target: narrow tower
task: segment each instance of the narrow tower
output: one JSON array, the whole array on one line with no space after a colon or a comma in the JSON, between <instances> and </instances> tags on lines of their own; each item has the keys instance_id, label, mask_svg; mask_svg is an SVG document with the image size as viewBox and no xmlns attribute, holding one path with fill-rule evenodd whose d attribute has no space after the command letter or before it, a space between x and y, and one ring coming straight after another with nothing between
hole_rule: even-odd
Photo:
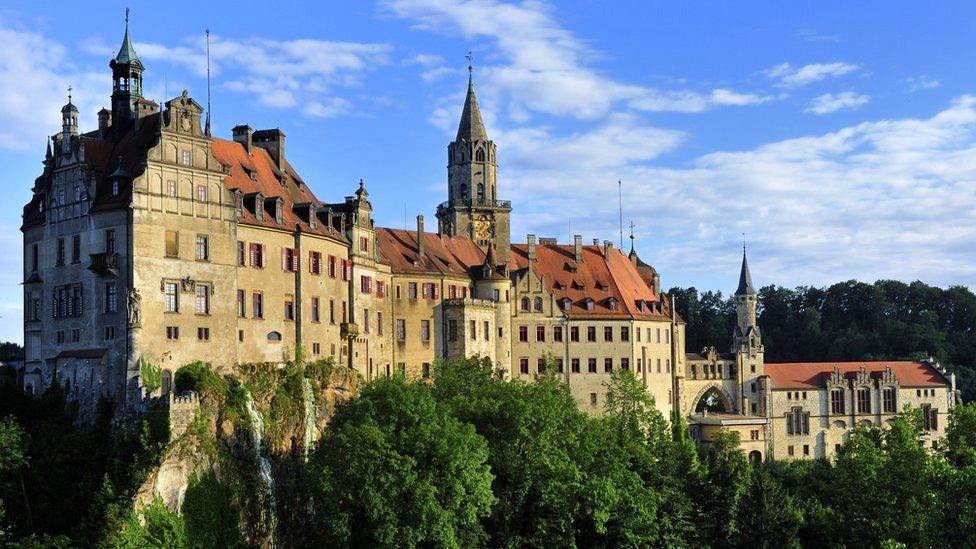
<instances>
[{"instance_id":1,"label":"narrow tower","mask_svg":"<svg viewBox=\"0 0 976 549\"><path fill-rule=\"evenodd\" d=\"M491 243L495 245L496 260L501 264L508 262L510 250L510 228L509 221L511 206L509 201L498 200L496 173L497 165L495 144L488 137L478 103L469 66L469 83L456 138L448 147L448 200L438 207L437 214L440 231L452 236L466 236L475 240L482 249L487 251Z\"/></svg>"},{"instance_id":2,"label":"narrow tower","mask_svg":"<svg viewBox=\"0 0 976 549\"><path fill-rule=\"evenodd\" d=\"M750 348L756 348L761 345L759 329L757 323L757 294L753 286L746 253L744 245L738 287L734 295L736 305L737 319L733 340L734 351L740 350L744 344Z\"/></svg>"},{"instance_id":3,"label":"narrow tower","mask_svg":"<svg viewBox=\"0 0 976 549\"><path fill-rule=\"evenodd\" d=\"M125 132L137 115L136 102L142 98L142 76L145 68L139 59L130 40L128 25L129 15L127 8L125 20L125 30L122 44L116 57L109 64L113 74L112 113L112 123L116 128L117 135Z\"/></svg>"}]
</instances>

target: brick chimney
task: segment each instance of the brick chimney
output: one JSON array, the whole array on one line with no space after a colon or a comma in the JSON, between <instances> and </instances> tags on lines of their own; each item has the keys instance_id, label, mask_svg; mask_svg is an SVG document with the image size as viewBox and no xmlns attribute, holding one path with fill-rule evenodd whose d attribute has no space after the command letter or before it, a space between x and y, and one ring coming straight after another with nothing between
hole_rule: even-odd
<instances>
[{"instance_id":1,"label":"brick chimney","mask_svg":"<svg viewBox=\"0 0 976 549\"><path fill-rule=\"evenodd\" d=\"M103 107L98 113L98 129L100 138L104 139L108 135L108 130L111 125L112 117L111 111Z\"/></svg>"},{"instance_id":2,"label":"brick chimney","mask_svg":"<svg viewBox=\"0 0 976 549\"><path fill-rule=\"evenodd\" d=\"M533 234L527 234L527 248L528 268L531 273L536 257L536 236Z\"/></svg>"},{"instance_id":3,"label":"brick chimney","mask_svg":"<svg viewBox=\"0 0 976 549\"><path fill-rule=\"evenodd\" d=\"M424 216L421 214L417 216L417 233L418 261L423 261L424 253Z\"/></svg>"},{"instance_id":4,"label":"brick chimney","mask_svg":"<svg viewBox=\"0 0 976 549\"><path fill-rule=\"evenodd\" d=\"M285 155L285 134L279 128L255 131L252 135L253 145L266 149L278 168L282 168Z\"/></svg>"},{"instance_id":5,"label":"brick chimney","mask_svg":"<svg viewBox=\"0 0 976 549\"><path fill-rule=\"evenodd\" d=\"M253 130L249 125L245 124L236 126L232 129L233 139L235 142L240 143L249 155L251 154L252 144L252 138Z\"/></svg>"},{"instance_id":6,"label":"brick chimney","mask_svg":"<svg viewBox=\"0 0 976 549\"><path fill-rule=\"evenodd\" d=\"M582 235L574 235L574 256L576 263L580 263L583 261L582 252Z\"/></svg>"}]
</instances>

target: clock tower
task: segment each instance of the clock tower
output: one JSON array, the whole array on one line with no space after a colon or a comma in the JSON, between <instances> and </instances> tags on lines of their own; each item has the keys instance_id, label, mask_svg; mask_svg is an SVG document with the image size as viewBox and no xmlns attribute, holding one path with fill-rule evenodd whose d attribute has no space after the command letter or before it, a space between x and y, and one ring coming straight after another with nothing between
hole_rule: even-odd
<instances>
[{"instance_id":1,"label":"clock tower","mask_svg":"<svg viewBox=\"0 0 976 549\"><path fill-rule=\"evenodd\" d=\"M486 252L490 244L495 244L495 254L499 264L507 263L510 255L510 224L511 202L498 199L496 173L497 165L495 144L488 138L475 93L469 67L469 79L466 97L456 138L448 147L448 200L437 207L437 215L440 231L451 236L465 236L471 238Z\"/></svg>"}]
</instances>

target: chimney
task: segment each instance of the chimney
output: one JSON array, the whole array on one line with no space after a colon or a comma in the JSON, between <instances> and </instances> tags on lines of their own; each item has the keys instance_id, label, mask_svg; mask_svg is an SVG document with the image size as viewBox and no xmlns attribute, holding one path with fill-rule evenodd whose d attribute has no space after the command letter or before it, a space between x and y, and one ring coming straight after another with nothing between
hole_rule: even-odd
<instances>
[{"instance_id":1,"label":"chimney","mask_svg":"<svg viewBox=\"0 0 976 549\"><path fill-rule=\"evenodd\" d=\"M422 214L417 216L417 231L418 261L423 261L424 253L424 218Z\"/></svg>"},{"instance_id":2,"label":"chimney","mask_svg":"<svg viewBox=\"0 0 976 549\"><path fill-rule=\"evenodd\" d=\"M533 267L534 263L536 259L536 238L534 234L527 234L527 248L528 268L530 272Z\"/></svg>"},{"instance_id":3,"label":"chimney","mask_svg":"<svg viewBox=\"0 0 976 549\"><path fill-rule=\"evenodd\" d=\"M111 125L111 117L112 119L111 111L103 107L98 113L98 129L100 138L104 139L107 136L108 130Z\"/></svg>"},{"instance_id":4,"label":"chimney","mask_svg":"<svg viewBox=\"0 0 976 549\"><path fill-rule=\"evenodd\" d=\"M600 246L600 242L599 238L594 238L593 241L593 246L597 247Z\"/></svg>"},{"instance_id":5,"label":"chimney","mask_svg":"<svg viewBox=\"0 0 976 549\"><path fill-rule=\"evenodd\" d=\"M266 149L278 168L282 168L285 155L285 134L281 130L277 129L260 130L252 133L253 145Z\"/></svg>"},{"instance_id":6,"label":"chimney","mask_svg":"<svg viewBox=\"0 0 976 549\"><path fill-rule=\"evenodd\" d=\"M582 235L574 235L574 258L577 264L583 262L582 253Z\"/></svg>"},{"instance_id":7,"label":"chimney","mask_svg":"<svg viewBox=\"0 0 976 549\"><path fill-rule=\"evenodd\" d=\"M240 143L249 155L251 154L252 142L252 136L253 130L248 124L235 126L232 130L234 142Z\"/></svg>"},{"instance_id":8,"label":"chimney","mask_svg":"<svg viewBox=\"0 0 976 549\"><path fill-rule=\"evenodd\" d=\"M608 240L604 240L603 247L603 253L605 258L608 258L610 250L614 248L613 247L612 241Z\"/></svg>"}]
</instances>

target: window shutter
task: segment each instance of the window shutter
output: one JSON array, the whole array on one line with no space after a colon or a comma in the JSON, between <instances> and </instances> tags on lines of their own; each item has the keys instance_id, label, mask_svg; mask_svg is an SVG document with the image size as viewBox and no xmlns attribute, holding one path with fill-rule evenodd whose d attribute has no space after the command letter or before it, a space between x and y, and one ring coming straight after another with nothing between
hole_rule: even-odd
<instances>
[{"instance_id":1,"label":"window shutter","mask_svg":"<svg viewBox=\"0 0 976 549\"><path fill-rule=\"evenodd\" d=\"M308 260L309 273L314 274L315 274L315 269L314 252L309 251L309 256L309 262Z\"/></svg>"},{"instance_id":2,"label":"window shutter","mask_svg":"<svg viewBox=\"0 0 976 549\"><path fill-rule=\"evenodd\" d=\"M253 242L248 245L248 259L249 265L253 267L256 263L256 246Z\"/></svg>"},{"instance_id":3,"label":"window shutter","mask_svg":"<svg viewBox=\"0 0 976 549\"><path fill-rule=\"evenodd\" d=\"M300 267L299 258L296 248L291 250L292 266L291 271L298 272Z\"/></svg>"},{"instance_id":4,"label":"window shutter","mask_svg":"<svg viewBox=\"0 0 976 549\"><path fill-rule=\"evenodd\" d=\"M265 244L258 244L259 255L260 263L260 268L265 268L267 263L267 252Z\"/></svg>"}]
</instances>

